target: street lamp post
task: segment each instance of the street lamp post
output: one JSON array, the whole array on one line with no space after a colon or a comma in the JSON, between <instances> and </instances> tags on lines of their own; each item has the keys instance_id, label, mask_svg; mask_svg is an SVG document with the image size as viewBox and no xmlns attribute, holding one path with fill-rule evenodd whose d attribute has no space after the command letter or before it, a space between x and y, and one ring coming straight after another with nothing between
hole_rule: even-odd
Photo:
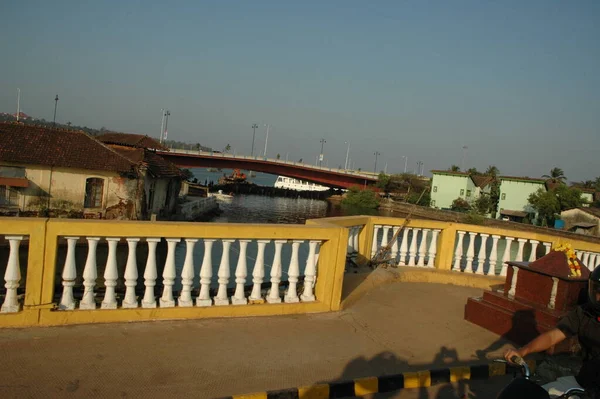
<instances>
[{"instance_id":1,"label":"street lamp post","mask_svg":"<svg viewBox=\"0 0 600 399\"><path fill-rule=\"evenodd\" d=\"M57 102L58 104L59 98L57 94L55 97L55 105L53 121L53 125L55 126L56 122L55 123L56 119L57 107Z\"/></svg>"},{"instance_id":2,"label":"street lamp post","mask_svg":"<svg viewBox=\"0 0 600 399\"><path fill-rule=\"evenodd\" d=\"M347 170L348 168L348 162L350 146L349 142L344 142L348 145L347 147L347 151L346 156L344 169Z\"/></svg>"},{"instance_id":3,"label":"street lamp post","mask_svg":"<svg viewBox=\"0 0 600 399\"><path fill-rule=\"evenodd\" d=\"M377 160L379 155L381 155L381 153L377 151L374 153L375 157L375 162L374 169L374 173L377 174Z\"/></svg>"},{"instance_id":4,"label":"street lamp post","mask_svg":"<svg viewBox=\"0 0 600 399\"><path fill-rule=\"evenodd\" d=\"M252 126L253 132L252 147L251 152L251 156L253 156L255 140L255 133L258 126L255 122Z\"/></svg>"},{"instance_id":5,"label":"street lamp post","mask_svg":"<svg viewBox=\"0 0 600 399\"><path fill-rule=\"evenodd\" d=\"M323 137L320 141L321 145L321 152L319 158L319 166L323 165L322 164L323 158L323 153L324 143L326 143L326 141Z\"/></svg>"},{"instance_id":6,"label":"street lamp post","mask_svg":"<svg viewBox=\"0 0 600 399\"><path fill-rule=\"evenodd\" d=\"M404 165L404 172L406 175L407 169L407 164L408 158L407 156L403 156L401 157L405 160Z\"/></svg>"},{"instance_id":7,"label":"street lamp post","mask_svg":"<svg viewBox=\"0 0 600 399\"><path fill-rule=\"evenodd\" d=\"M161 109L161 127L159 139L159 141L162 145L163 140L164 128L165 110L163 109Z\"/></svg>"},{"instance_id":8,"label":"street lamp post","mask_svg":"<svg viewBox=\"0 0 600 399\"><path fill-rule=\"evenodd\" d=\"M164 140L166 141L168 133L168 119L170 115L170 111L168 109L165 114L165 123L164 136Z\"/></svg>"},{"instance_id":9,"label":"street lamp post","mask_svg":"<svg viewBox=\"0 0 600 399\"><path fill-rule=\"evenodd\" d=\"M267 151L267 147L269 134L270 126L269 124L265 124L266 128L266 133L265 144L263 157L266 157Z\"/></svg>"}]
</instances>

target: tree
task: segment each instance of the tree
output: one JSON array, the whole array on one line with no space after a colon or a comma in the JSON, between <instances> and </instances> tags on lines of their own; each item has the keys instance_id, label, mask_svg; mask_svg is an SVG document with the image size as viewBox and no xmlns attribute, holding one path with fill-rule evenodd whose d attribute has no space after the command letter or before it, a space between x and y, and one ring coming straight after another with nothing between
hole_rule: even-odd
<instances>
[{"instance_id":1,"label":"tree","mask_svg":"<svg viewBox=\"0 0 600 399\"><path fill-rule=\"evenodd\" d=\"M490 194L489 198L490 200L489 213L491 213L493 218L495 217L498 207L500 196L500 180L497 178L500 172L498 168L494 165L489 165L484 174L493 178L493 179L490 183Z\"/></svg>"},{"instance_id":2,"label":"tree","mask_svg":"<svg viewBox=\"0 0 600 399\"><path fill-rule=\"evenodd\" d=\"M585 181L584 181L573 183L573 187L576 187L586 189L595 189L596 183L594 180L587 180Z\"/></svg>"},{"instance_id":3,"label":"tree","mask_svg":"<svg viewBox=\"0 0 600 399\"><path fill-rule=\"evenodd\" d=\"M552 190L558 200L561 211L576 208L582 206L585 201L582 197L582 193L579 189L575 188L570 188L565 185L561 185Z\"/></svg>"},{"instance_id":4,"label":"tree","mask_svg":"<svg viewBox=\"0 0 600 399\"><path fill-rule=\"evenodd\" d=\"M562 169L557 167L553 167L555 168L552 168L549 175L543 175L542 178L544 178L553 182L554 183L559 183L564 184L566 179L567 179Z\"/></svg>"},{"instance_id":5,"label":"tree","mask_svg":"<svg viewBox=\"0 0 600 399\"><path fill-rule=\"evenodd\" d=\"M489 165L484 174L494 178L495 180L500 172L498 168L494 165Z\"/></svg>"},{"instance_id":6,"label":"tree","mask_svg":"<svg viewBox=\"0 0 600 399\"><path fill-rule=\"evenodd\" d=\"M278 161L281 157L282 156L278 153L276 156L276 158Z\"/></svg>"},{"instance_id":7,"label":"tree","mask_svg":"<svg viewBox=\"0 0 600 399\"><path fill-rule=\"evenodd\" d=\"M541 188L537 192L530 194L528 201L538 214L539 221L542 226L551 226L554 224L555 216L560 213L560 204L558 199L553 190L547 191Z\"/></svg>"},{"instance_id":8,"label":"tree","mask_svg":"<svg viewBox=\"0 0 600 399\"><path fill-rule=\"evenodd\" d=\"M451 167L447 170L454 172L460 172L460 167L456 165L451 165Z\"/></svg>"},{"instance_id":9,"label":"tree","mask_svg":"<svg viewBox=\"0 0 600 399\"><path fill-rule=\"evenodd\" d=\"M374 191L367 189L363 190L356 186L354 186L349 188L349 189L342 201L341 205L351 207L372 209L376 209L379 205L378 195Z\"/></svg>"},{"instance_id":10,"label":"tree","mask_svg":"<svg viewBox=\"0 0 600 399\"><path fill-rule=\"evenodd\" d=\"M485 194L481 194L473 203L473 208L478 214L483 215L487 215L487 214L492 212L492 208L493 204L491 197Z\"/></svg>"},{"instance_id":11,"label":"tree","mask_svg":"<svg viewBox=\"0 0 600 399\"><path fill-rule=\"evenodd\" d=\"M189 181L194 178L194 174L188 169L181 169L182 175L183 176L185 180Z\"/></svg>"},{"instance_id":12,"label":"tree","mask_svg":"<svg viewBox=\"0 0 600 399\"><path fill-rule=\"evenodd\" d=\"M469 202L464 199L459 197L454 200L451 206L451 210L453 211L462 212L466 212L470 210L471 208L471 204L470 206Z\"/></svg>"},{"instance_id":13,"label":"tree","mask_svg":"<svg viewBox=\"0 0 600 399\"><path fill-rule=\"evenodd\" d=\"M412 204L416 204L420 206L429 207L431 202L430 190L428 189L423 193L418 191L414 191L407 196L407 202Z\"/></svg>"},{"instance_id":14,"label":"tree","mask_svg":"<svg viewBox=\"0 0 600 399\"><path fill-rule=\"evenodd\" d=\"M379 188L387 194L391 191L390 188L391 176L384 173L380 173L378 176L378 179L375 186Z\"/></svg>"},{"instance_id":15,"label":"tree","mask_svg":"<svg viewBox=\"0 0 600 399\"><path fill-rule=\"evenodd\" d=\"M474 167L472 167L466 171L470 176L474 176L482 174Z\"/></svg>"}]
</instances>

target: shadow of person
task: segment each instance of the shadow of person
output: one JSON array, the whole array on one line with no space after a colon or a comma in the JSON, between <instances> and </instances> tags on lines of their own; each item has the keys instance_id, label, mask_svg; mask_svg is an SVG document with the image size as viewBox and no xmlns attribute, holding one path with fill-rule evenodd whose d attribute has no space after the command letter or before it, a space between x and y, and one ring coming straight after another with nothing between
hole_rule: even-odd
<instances>
[{"instance_id":1,"label":"shadow of person","mask_svg":"<svg viewBox=\"0 0 600 399\"><path fill-rule=\"evenodd\" d=\"M507 344L512 343L520 345L524 345L540 334L534 314L532 310L518 310L513 315L510 325L507 330L500 338L493 342L487 347L481 350L476 351L475 356L480 360L488 360L487 354L497 351Z\"/></svg>"}]
</instances>

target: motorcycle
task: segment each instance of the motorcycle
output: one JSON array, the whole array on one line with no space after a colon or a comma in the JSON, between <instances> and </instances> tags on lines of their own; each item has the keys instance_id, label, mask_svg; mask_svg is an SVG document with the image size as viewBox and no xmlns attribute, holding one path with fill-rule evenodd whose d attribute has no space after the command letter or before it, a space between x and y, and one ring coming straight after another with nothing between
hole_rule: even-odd
<instances>
[{"instance_id":1,"label":"motorcycle","mask_svg":"<svg viewBox=\"0 0 600 399\"><path fill-rule=\"evenodd\" d=\"M497 399L550 399L549 393L543 388L532 380L530 370L526 362L521 357L515 356L510 359L511 363L520 366L522 376L516 378L510 383L498 394ZM584 389L578 388L571 388L556 399L578 399L585 399L589 397ZM496 360L497 362L508 363L506 360Z\"/></svg>"}]
</instances>

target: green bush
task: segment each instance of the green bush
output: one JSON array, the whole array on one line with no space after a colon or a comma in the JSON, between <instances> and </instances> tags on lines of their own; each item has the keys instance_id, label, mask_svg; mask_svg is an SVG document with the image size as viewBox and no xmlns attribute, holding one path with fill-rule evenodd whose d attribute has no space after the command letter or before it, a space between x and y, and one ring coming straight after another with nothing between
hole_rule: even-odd
<instances>
[{"instance_id":1,"label":"green bush","mask_svg":"<svg viewBox=\"0 0 600 399\"><path fill-rule=\"evenodd\" d=\"M369 209L376 209L379 205L379 201L377 193L369 189L362 189L358 187L351 187L346 194L341 203L342 206Z\"/></svg>"}]
</instances>

